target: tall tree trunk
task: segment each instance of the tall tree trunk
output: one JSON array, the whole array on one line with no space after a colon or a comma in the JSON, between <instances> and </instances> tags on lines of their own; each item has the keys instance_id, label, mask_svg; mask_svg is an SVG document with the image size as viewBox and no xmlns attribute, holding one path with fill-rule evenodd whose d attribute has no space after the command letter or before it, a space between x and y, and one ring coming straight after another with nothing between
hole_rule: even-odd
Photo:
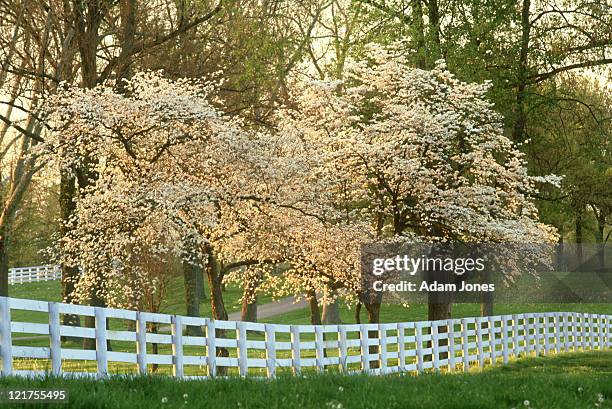
<instances>
[{"instance_id":1,"label":"tall tree trunk","mask_svg":"<svg viewBox=\"0 0 612 409\"><path fill-rule=\"evenodd\" d=\"M241 321L252 322L257 322L257 318L258 304L257 295L253 294L251 299L248 302L245 298L242 302L241 317Z\"/></svg>"},{"instance_id":2,"label":"tall tree trunk","mask_svg":"<svg viewBox=\"0 0 612 409\"><path fill-rule=\"evenodd\" d=\"M210 290L210 297L212 318L216 320L228 320L228 314L224 304L222 289L222 282L223 274L221 266L217 259L212 247L208 247L207 252L208 258L205 270L206 272ZM221 357L229 357L229 351L225 348L219 346L216 350L216 356ZM222 376L227 374L227 367L217 367L217 374ZM215 336L221 338L225 337L226 330L217 329Z\"/></svg>"},{"instance_id":3,"label":"tall tree trunk","mask_svg":"<svg viewBox=\"0 0 612 409\"><path fill-rule=\"evenodd\" d=\"M521 10L521 39L519 56L518 60L517 83L517 87L515 107L515 115L514 126L512 134L513 141L519 143L524 141L524 133L527 120L527 115L525 106L528 72L528 63L531 23L530 20L530 10L531 0L523 0Z\"/></svg>"},{"instance_id":4,"label":"tall tree trunk","mask_svg":"<svg viewBox=\"0 0 612 409\"><path fill-rule=\"evenodd\" d=\"M583 208L579 208L576 214L575 221L575 231L576 249L576 253L578 268L582 268L583 260L583 245L582 247L583 239Z\"/></svg>"},{"instance_id":5,"label":"tall tree trunk","mask_svg":"<svg viewBox=\"0 0 612 409\"><path fill-rule=\"evenodd\" d=\"M0 231L0 296L8 297L9 293L9 285L8 281L9 269L8 257L7 248L8 236L5 231Z\"/></svg>"},{"instance_id":6,"label":"tall tree trunk","mask_svg":"<svg viewBox=\"0 0 612 409\"><path fill-rule=\"evenodd\" d=\"M198 270L195 265L187 261L182 262L183 271L185 294L186 312L187 316L196 317L200 317L200 300L197 295L197 277L200 272ZM200 326L187 326L187 334L194 336L202 336L202 330Z\"/></svg>"},{"instance_id":7,"label":"tall tree trunk","mask_svg":"<svg viewBox=\"0 0 612 409\"><path fill-rule=\"evenodd\" d=\"M413 36L416 40L416 64L417 68L424 69L427 67L427 54L425 38L425 33L423 15L422 0L412 0L412 19L413 23L411 29Z\"/></svg>"},{"instance_id":8,"label":"tall tree trunk","mask_svg":"<svg viewBox=\"0 0 612 409\"><path fill-rule=\"evenodd\" d=\"M494 292L482 292L481 313L481 317L494 316ZM484 271L482 283L486 284L490 283L492 278L492 272L488 268Z\"/></svg>"},{"instance_id":9,"label":"tall tree trunk","mask_svg":"<svg viewBox=\"0 0 612 409\"><path fill-rule=\"evenodd\" d=\"M309 302L311 322L312 325L322 325L320 311L316 294L313 289L307 292L307 297Z\"/></svg>"},{"instance_id":10,"label":"tall tree trunk","mask_svg":"<svg viewBox=\"0 0 612 409\"><path fill-rule=\"evenodd\" d=\"M428 321L446 320L451 318L452 314L452 298L449 293L434 291L428 291ZM454 273L443 270L434 269L427 272L427 281L430 286L435 282L439 284L448 284L452 282L451 276L454 276ZM446 248L441 251L434 250L433 255L437 257L444 257L448 256L453 257L454 253L449 255L445 254ZM438 333L444 333L448 332L448 326L438 326ZM438 346L443 347L448 345L448 339L438 340ZM446 359L449 354L440 352L439 359ZM432 347L432 341L427 342L428 348Z\"/></svg>"},{"instance_id":11,"label":"tall tree trunk","mask_svg":"<svg viewBox=\"0 0 612 409\"><path fill-rule=\"evenodd\" d=\"M60 185L59 204L61 221L59 229L61 238L67 237L71 230L71 218L76 208L75 198L76 194L75 179L67 170L60 170ZM77 266L70 266L62 263L61 268L62 272L61 283L62 302L71 304L75 302L74 296L74 292L80 276ZM80 320L78 315L70 314L64 314L62 318L63 325L76 326L80 326ZM63 253L68 250L62 250ZM62 246L61 240L59 245Z\"/></svg>"},{"instance_id":12,"label":"tall tree trunk","mask_svg":"<svg viewBox=\"0 0 612 409\"><path fill-rule=\"evenodd\" d=\"M597 253L599 269L603 272L605 268L605 249L606 241L604 237L605 232L606 216L604 210L598 210L596 206L591 206L593 210L596 217L597 223L596 233L595 234L596 238L596 242L598 245L598 253Z\"/></svg>"},{"instance_id":13,"label":"tall tree trunk","mask_svg":"<svg viewBox=\"0 0 612 409\"><path fill-rule=\"evenodd\" d=\"M241 319L242 321L257 322L257 310L258 306L257 293L257 289L261 282L261 276L257 274L247 274L245 280L243 292Z\"/></svg>"},{"instance_id":14,"label":"tall tree trunk","mask_svg":"<svg viewBox=\"0 0 612 409\"><path fill-rule=\"evenodd\" d=\"M323 304L322 313L322 324L340 324L341 322L339 304L338 300L334 299L332 303Z\"/></svg>"},{"instance_id":15,"label":"tall tree trunk","mask_svg":"<svg viewBox=\"0 0 612 409\"><path fill-rule=\"evenodd\" d=\"M196 294L200 302L205 300L207 299L205 283L204 277L204 273L203 269L199 266L195 266L196 272L197 270L196 277Z\"/></svg>"},{"instance_id":16,"label":"tall tree trunk","mask_svg":"<svg viewBox=\"0 0 612 409\"><path fill-rule=\"evenodd\" d=\"M557 272L558 271L565 271L566 265L565 267L565 262L564 257L565 257L563 233L561 229L559 229L559 236L558 243L556 249L556 263L555 263Z\"/></svg>"},{"instance_id":17,"label":"tall tree trunk","mask_svg":"<svg viewBox=\"0 0 612 409\"><path fill-rule=\"evenodd\" d=\"M429 28L429 35L430 59L434 62L442 57L440 35L440 18L439 13L438 0L429 0L428 6Z\"/></svg>"}]
</instances>

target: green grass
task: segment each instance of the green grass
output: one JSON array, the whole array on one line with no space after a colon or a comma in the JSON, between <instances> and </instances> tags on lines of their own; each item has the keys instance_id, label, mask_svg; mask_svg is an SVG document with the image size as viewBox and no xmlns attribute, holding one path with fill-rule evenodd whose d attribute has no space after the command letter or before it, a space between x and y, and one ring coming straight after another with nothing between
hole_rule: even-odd
<instances>
[{"instance_id":1,"label":"green grass","mask_svg":"<svg viewBox=\"0 0 612 409\"><path fill-rule=\"evenodd\" d=\"M542 303L532 304L520 303L522 304L495 304L494 315L515 314L529 312L551 312L555 311L574 312L584 312L600 314L612 314L612 303L570 303L546 304ZM12 285L9 290L11 297L33 299L49 301L60 301L60 281L49 281L45 282ZM396 304L390 304L382 306L380 318L381 322L406 322L427 320L427 306L423 304L414 304L407 307ZM184 288L182 276L177 276L170 281L166 297L161 309L163 313L174 314L185 314ZM281 314L260 321L282 324L310 324L309 308L307 308ZM243 290L237 285L228 285L223 295L228 312L240 311L241 306L239 301ZM477 304L455 304L453 308L453 318L480 316L480 306ZM355 323L355 310L343 305L340 309L342 323ZM37 322L36 313L24 312L18 312L15 317L26 321ZM203 300L200 306L201 316L211 317L211 309L209 300ZM270 296L263 295L259 297L260 304L272 301ZM366 308L362 308L361 317L361 322L367 322ZM207 295L209 286L205 283ZM42 314L40 319L47 319Z\"/></svg>"},{"instance_id":2,"label":"green grass","mask_svg":"<svg viewBox=\"0 0 612 409\"><path fill-rule=\"evenodd\" d=\"M0 378L0 388L67 388L69 396L69 407L93 409L100 408L252 408L281 409L304 408L330 409L455 408L556 408L560 409L601 408L612 408L612 352L582 352L545 358L527 358L512 362L508 365L468 374L428 374L417 376L364 376L318 375L306 377L281 377L275 380L266 380L233 378L202 381L178 381L163 377L116 377L102 381L49 378L26 379L12 378ZM43 404L27 404L22 407L41 408Z\"/></svg>"},{"instance_id":3,"label":"green grass","mask_svg":"<svg viewBox=\"0 0 612 409\"><path fill-rule=\"evenodd\" d=\"M11 285L9 288L9 297L32 299L48 301L61 301L61 285L59 280L52 281L20 284ZM161 313L186 315L184 284L182 275L172 278L167 289L167 294L161 307ZM240 299L242 295L242 288L236 285L228 285L223 293L226 309L230 312L239 311L241 308ZM24 312L19 311L15 317L16 318L31 322L38 322L36 313ZM200 308L201 317L211 317L211 308L209 300L207 299L201 301ZM271 302L271 297L263 295L258 298L261 303ZM205 283L205 291L208 298L209 295L209 288L207 283ZM40 318L47 319L42 314Z\"/></svg>"},{"instance_id":4,"label":"green grass","mask_svg":"<svg viewBox=\"0 0 612 409\"><path fill-rule=\"evenodd\" d=\"M562 304L495 304L494 315L516 314L530 312L581 312L599 314L612 314L612 304L560 303ZM427 320L427 305L421 304L416 304L406 307L396 304L382 305L380 321L389 323L396 322L410 322ZM309 309L304 309L286 313L265 319L260 321L281 324L310 324ZM480 304L454 304L452 314L453 318L458 318L480 316ZM342 305L340 309L340 316L343 323L355 323L355 309ZM362 308L361 315L361 322L367 322L366 308Z\"/></svg>"}]
</instances>

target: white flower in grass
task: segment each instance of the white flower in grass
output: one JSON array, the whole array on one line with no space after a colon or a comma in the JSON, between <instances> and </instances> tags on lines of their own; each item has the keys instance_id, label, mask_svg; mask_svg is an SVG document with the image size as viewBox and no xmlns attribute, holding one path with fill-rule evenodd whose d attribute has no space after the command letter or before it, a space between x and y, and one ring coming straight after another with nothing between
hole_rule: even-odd
<instances>
[{"instance_id":1,"label":"white flower in grass","mask_svg":"<svg viewBox=\"0 0 612 409\"><path fill-rule=\"evenodd\" d=\"M186 393L184 394L183 395L183 399L186 400L187 400L188 396L188 394Z\"/></svg>"},{"instance_id":2,"label":"white flower in grass","mask_svg":"<svg viewBox=\"0 0 612 409\"><path fill-rule=\"evenodd\" d=\"M578 387L578 392L581 392L579 393L583 392L583 388L582 387Z\"/></svg>"},{"instance_id":3,"label":"white flower in grass","mask_svg":"<svg viewBox=\"0 0 612 409\"><path fill-rule=\"evenodd\" d=\"M524 400L523 404L525 405L523 406L528 406L530 405L530 401L528 400Z\"/></svg>"},{"instance_id":4,"label":"white flower in grass","mask_svg":"<svg viewBox=\"0 0 612 409\"><path fill-rule=\"evenodd\" d=\"M601 394L598 394L598 398L597 399L599 403L602 403L604 401L604 397L603 394L599 393Z\"/></svg>"},{"instance_id":5,"label":"white flower in grass","mask_svg":"<svg viewBox=\"0 0 612 409\"><path fill-rule=\"evenodd\" d=\"M168 398L166 397L162 397L161 402L164 404L168 402Z\"/></svg>"},{"instance_id":6,"label":"white flower in grass","mask_svg":"<svg viewBox=\"0 0 612 409\"><path fill-rule=\"evenodd\" d=\"M345 389L341 386L339 386L338 390L340 391L338 392L343 392L344 390Z\"/></svg>"},{"instance_id":7,"label":"white flower in grass","mask_svg":"<svg viewBox=\"0 0 612 409\"><path fill-rule=\"evenodd\" d=\"M326 406L330 408L331 409L343 409L343 406L341 402L333 401L329 401L331 402L327 402Z\"/></svg>"}]
</instances>

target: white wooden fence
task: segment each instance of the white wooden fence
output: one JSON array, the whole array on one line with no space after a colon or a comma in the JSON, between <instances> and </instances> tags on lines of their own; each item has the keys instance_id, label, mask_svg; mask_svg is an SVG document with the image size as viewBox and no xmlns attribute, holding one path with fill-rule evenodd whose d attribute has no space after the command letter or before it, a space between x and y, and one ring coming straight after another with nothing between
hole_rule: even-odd
<instances>
[{"instance_id":1,"label":"white wooden fence","mask_svg":"<svg viewBox=\"0 0 612 409\"><path fill-rule=\"evenodd\" d=\"M53 265L45 265L43 266L17 267L9 269L8 279L9 285L15 284L28 283L61 279L61 270L59 266Z\"/></svg>"},{"instance_id":2,"label":"white wooden fence","mask_svg":"<svg viewBox=\"0 0 612 409\"><path fill-rule=\"evenodd\" d=\"M375 374L403 371L418 373L425 371L467 371L471 368L506 363L514 357L596 349L609 349L612 344L612 316L569 312L536 313L433 321L379 324L331 325L283 325L213 320L209 319L0 297L0 356L2 360L2 375L36 375L48 372L58 375L104 377L113 373L150 373L153 366L167 368L167 373L177 377L195 378L210 377L226 374L276 376L278 372L333 371L348 373L364 371ZM95 328L60 325L60 315L66 313L94 317ZM80 343L61 341L65 336L95 339L95 350L83 350ZM172 333L166 334L151 332L153 322L159 327L170 325ZM186 335L185 325L200 327L201 335ZM31 338L41 345L41 337L46 346L31 346ZM110 351L107 341L112 341Z\"/></svg>"}]
</instances>

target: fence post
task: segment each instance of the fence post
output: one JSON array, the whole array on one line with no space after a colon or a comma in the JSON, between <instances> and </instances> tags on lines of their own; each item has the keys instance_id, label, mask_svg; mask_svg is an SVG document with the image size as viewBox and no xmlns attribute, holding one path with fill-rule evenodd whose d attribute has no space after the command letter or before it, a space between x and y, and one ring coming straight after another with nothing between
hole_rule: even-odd
<instances>
[{"instance_id":1,"label":"fence post","mask_svg":"<svg viewBox=\"0 0 612 409\"><path fill-rule=\"evenodd\" d=\"M581 313L580 326L581 338L582 348L583 350L587 350L588 342L588 315L584 313Z\"/></svg>"},{"instance_id":2,"label":"fence post","mask_svg":"<svg viewBox=\"0 0 612 409\"><path fill-rule=\"evenodd\" d=\"M531 321L532 314L528 313L524 314L524 323L525 327L524 332L525 342L525 350L526 356L531 356L531 353L533 349L532 347L531 326L530 319Z\"/></svg>"},{"instance_id":3,"label":"fence post","mask_svg":"<svg viewBox=\"0 0 612 409\"><path fill-rule=\"evenodd\" d=\"M507 322L508 318L507 314L502 317L502 351L503 363L506 364L509 362L509 356L508 335L508 324Z\"/></svg>"},{"instance_id":4,"label":"fence post","mask_svg":"<svg viewBox=\"0 0 612 409\"><path fill-rule=\"evenodd\" d=\"M266 361L267 375L269 378L273 378L277 375L275 373L276 363L275 337L275 333L273 325L265 324L266 344Z\"/></svg>"},{"instance_id":5,"label":"fence post","mask_svg":"<svg viewBox=\"0 0 612 409\"><path fill-rule=\"evenodd\" d=\"M207 371L209 377L215 377L217 373L216 360L216 334L215 323L213 319L208 319L206 323L206 334L207 356Z\"/></svg>"},{"instance_id":6,"label":"fence post","mask_svg":"<svg viewBox=\"0 0 612 409\"><path fill-rule=\"evenodd\" d=\"M490 359L492 365L496 365L496 344L497 346L496 337L495 320L494 316L490 316L488 319L489 323L489 331L490 331L489 335L490 349L491 355Z\"/></svg>"},{"instance_id":7,"label":"fence post","mask_svg":"<svg viewBox=\"0 0 612 409\"><path fill-rule=\"evenodd\" d=\"M564 342L565 346L564 348L566 352L569 352L571 348L570 338L569 325L569 315L566 311L563 314L563 330Z\"/></svg>"},{"instance_id":8,"label":"fence post","mask_svg":"<svg viewBox=\"0 0 612 409\"><path fill-rule=\"evenodd\" d=\"M518 315L514 314L513 316L512 314L512 321L513 323L512 328L513 350L513 354L515 358L518 358L520 354L519 338L519 325L518 321L519 321Z\"/></svg>"},{"instance_id":9,"label":"fence post","mask_svg":"<svg viewBox=\"0 0 612 409\"><path fill-rule=\"evenodd\" d=\"M12 374L13 365L12 350L11 321L10 302L8 297L0 297L0 352L2 359L2 375L7 376Z\"/></svg>"},{"instance_id":10,"label":"fence post","mask_svg":"<svg viewBox=\"0 0 612 409\"><path fill-rule=\"evenodd\" d=\"M238 327L238 330L236 332L238 336L238 373L242 376L247 376L249 373L249 364L247 361L248 357L247 350L247 341L246 328L244 322L239 321L235 323Z\"/></svg>"},{"instance_id":11,"label":"fence post","mask_svg":"<svg viewBox=\"0 0 612 409\"><path fill-rule=\"evenodd\" d=\"M466 319L461 319L462 337L462 348L463 350L462 357L464 373L469 371L469 346L468 327L468 323Z\"/></svg>"},{"instance_id":12,"label":"fence post","mask_svg":"<svg viewBox=\"0 0 612 409\"><path fill-rule=\"evenodd\" d=\"M140 311L138 311L136 321L136 337L137 341L136 345L137 357L137 361L139 373L143 375L147 374L146 352L146 322Z\"/></svg>"},{"instance_id":13,"label":"fence post","mask_svg":"<svg viewBox=\"0 0 612 409\"><path fill-rule=\"evenodd\" d=\"M572 315L572 337L573 351L576 352L579 350L580 346L579 342L578 323L578 313L573 312Z\"/></svg>"},{"instance_id":14,"label":"fence post","mask_svg":"<svg viewBox=\"0 0 612 409\"><path fill-rule=\"evenodd\" d=\"M95 321L96 352L97 370L98 377L106 377L108 374L107 342L106 317L106 310L101 307L94 307L95 317Z\"/></svg>"},{"instance_id":15,"label":"fence post","mask_svg":"<svg viewBox=\"0 0 612 409\"><path fill-rule=\"evenodd\" d=\"M399 371L404 371L406 367L406 362L405 339L405 332L406 324L399 322L397 331L398 351L398 359Z\"/></svg>"},{"instance_id":16,"label":"fence post","mask_svg":"<svg viewBox=\"0 0 612 409\"><path fill-rule=\"evenodd\" d=\"M361 357L362 371L367 372L370 370L369 365L369 351L368 332L365 324L360 324L360 341Z\"/></svg>"},{"instance_id":17,"label":"fence post","mask_svg":"<svg viewBox=\"0 0 612 409\"><path fill-rule=\"evenodd\" d=\"M481 369L484 367L484 351L482 331L482 318L478 316L475 320L476 327L476 342L477 350L478 364Z\"/></svg>"},{"instance_id":18,"label":"fence post","mask_svg":"<svg viewBox=\"0 0 612 409\"><path fill-rule=\"evenodd\" d=\"M237 324L237 341L238 353L239 375L242 376L248 376L248 365L247 358L248 360L247 347L247 335L246 328L244 322L239 321L235 324Z\"/></svg>"},{"instance_id":19,"label":"fence post","mask_svg":"<svg viewBox=\"0 0 612 409\"><path fill-rule=\"evenodd\" d=\"M599 331L599 349L603 351L606 347L606 343L604 322L605 322L605 315L601 314L598 315Z\"/></svg>"},{"instance_id":20,"label":"fence post","mask_svg":"<svg viewBox=\"0 0 612 409\"><path fill-rule=\"evenodd\" d=\"M595 323L594 314L588 314L589 324L589 335L590 349L593 350L596 348L596 342L595 331L596 327Z\"/></svg>"},{"instance_id":21,"label":"fence post","mask_svg":"<svg viewBox=\"0 0 612 409\"><path fill-rule=\"evenodd\" d=\"M173 376L180 378L184 377L183 352L182 329L182 321L180 316L174 315L171 317L172 351L173 357L172 359L173 363L172 370Z\"/></svg>"},{"instance_id":22,"label":"fence post","mask_svg":"<svg viewBox=\"0 0 612 409\"><path fill-rule=\"evenodd\" d=\"M560 320L562 315L560 313L556 313L554 314L555 324L555 333L556 353L560 353L563 350L561 341L562 337L561 321Z\"/></svg>"},{"instance_id":23,"label":"fence post","mask_svg":"<svg viewBox=\"0 0 612 409\"><path fill-rule=\"evenodd\" d=\"M432 358L433 363L433 367L436 372L439 371L439 359L440 361L438 330L438 320L430 323L431 329L430 333L431 333Z\"/></svg>"},{"instance_id":24,"label":"fence post","mask_svg":"<svg viewBox=\"0 0 612 409\"><path fill-rule=\"evenodd\" d=\"M385 325L387 324L379 324L379 328L380 350L380 369L382 374L386 373L388 368L387 345L387 331Z\"/></svg>"},{"instance_id":25,"label":"fence post","mask_svg":"<svg viewBox=\"0 0 612 409\"><path fill-rule=\"evenodd\" d=\"M323 373L324 369L323 361L324 357L324 338L322 328L319 324L313 328L315 328L315 342L316 364L317 372Z\"/></svg>"},{"instance_id":26,"label":"fence post","mask_svg":"<svg viewBox=\"0 0 612 409\"><path fill-rule=\"evenodd\" d=\"M292 356L292 361L293 373L297 375L301 373L301 359L300 336L300 331L298 325L290 325L291 336Z\"/></svg>"},{"instance_id":27,"label":"fence post","mask_svg":"<svg viewBox=\"0 0 612 409\"><path fill-rule=\"evenodd\" d=\"M50 348L50 354L52 370L52 374L57 375L61 372L61 349L60 326L60 321L59 304L55 302L48 302L49 324Z\"/></svg>"},{"instance_id":28,"label":"fence post","mask_svg":"<svg viewBox=\"0 0 612 409\"><path fill-rule=\"evenodd\" d=\"M347 334L345 326L341 325L339 327L339 335L338 333L339 345L340 368L343 373L348 373L348 357L347 338Z\"/></svg>"},{"instance_id":29,"label":"fence post","mask_svg":"<svg viewBox=\"0 0 612 409\"><path fill-rule=\"evenodd\" d=\"M447 341L448 349L448 361L449 371L454 371L456 366L455 359L455 347L454 340L455 342L454 325L454 319L447 319L447 333L448 337Z\"/></svg>"},{"instance_id":30,"label":"fence post","mask_svg":"<svg viewBox=\"0 0 612 409\"><path fill-rule=\"evenodd\" d=\"M608 348L612 346L612 334L611 336L612 330L612 315L606 315L606 338L608 339L607 344L606 342Z\"/></svg>"},{"instance_id":31,"label":"fence post","mask_svg":"<svg viewBox=\"0 0 612 409\"><path fill-rule=\"evenodd\" d=\"M536 357L540 355L541 347L541 333L540 318L540 314L536 313L537 314L533 314L534 320L534 327L535 347Z\"/></svg>"},{"instance_id":32,"label":"fence post","mask_svg":"<svg viewBox=\"0 0 612 409\"><path fill-rule=\"evenodd\" d=\"M423 354L422 327L422 323L415 323L415 339L416 343L417 369L418 373L422 373L424 371Z\"/></svg>"},{"instance_id":33,"label":"fence post","mask_svg":"<svg viewBox=\"0 0 612 409\"><path fill-rule=\"evenodd\" d=\"M545 321L544 326L544 355L549 355L550 349L549 338L550 340L550 315L544 312L543 316Z\"/></svg>"}]
</instances>

